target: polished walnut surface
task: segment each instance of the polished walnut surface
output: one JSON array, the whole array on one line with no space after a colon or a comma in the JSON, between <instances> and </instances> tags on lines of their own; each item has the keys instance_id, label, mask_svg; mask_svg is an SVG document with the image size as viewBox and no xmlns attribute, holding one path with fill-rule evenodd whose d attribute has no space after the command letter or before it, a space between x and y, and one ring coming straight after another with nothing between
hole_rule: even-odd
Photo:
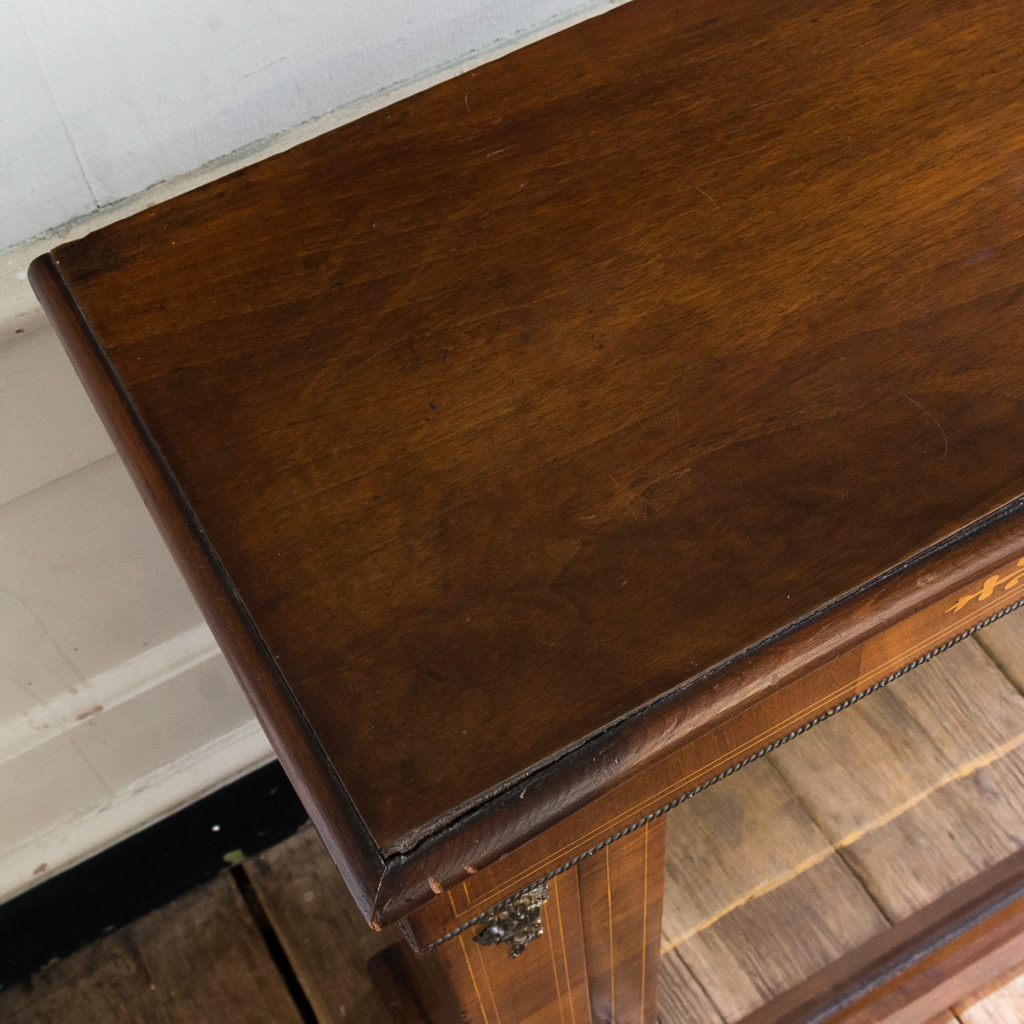
<instances>
[{"instance_id":1,"label":"polished walnut surface","mask_svg":"<svg viewBox=\"0 0 1024 1024\"><path fill-rule=\"evenodd\" d=\"M798 636L807 618L956 539L1024 493L1024 6L1006 1L969 4L636 1L294 149L59 249L33 276L91 366L111 383L100 399L138 433L127 454L165 480L167 501L207 563L205 606L232 605L273 680L257 692L264 719L293 706L344 799L363 848L394 854L662 697L775 638Z\"/></svg>"}]
</instances>

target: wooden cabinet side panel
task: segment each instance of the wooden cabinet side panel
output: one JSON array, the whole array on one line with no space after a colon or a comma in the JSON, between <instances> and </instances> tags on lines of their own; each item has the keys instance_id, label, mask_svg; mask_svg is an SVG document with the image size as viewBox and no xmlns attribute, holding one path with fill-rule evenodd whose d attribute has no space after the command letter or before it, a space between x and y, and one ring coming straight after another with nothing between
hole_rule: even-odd
<instances>
[{"instance_id":1,"label":"wooden cabinet side panel","mask_svg":"<svg viewBox=\"0 0 1024 1024\"><path fill-rule=\"evenodd\" d=\"M481 946L473 940L473 931L466 931L436 951L467 1024L587 1024L591 1021L588 987L587 966L580 909L580 890L576 872L568 872L551 881L550 898L543 911L544 934L530 943L518 957L512 959L506 946Z\"/></svg>"},{"instance_id":2,"label":"wooden cabinet side panel","mask_svg":"<svg viewBox=\"0 0 1024 1024\"><path fill-rule=\"evenodd\" d=\"M593 1020L599 1024L654 1024L656 1017L666 850L666 821L663 816L639 828L629 836L579 864L582 911Z\"/></svg>"}]
</instances>

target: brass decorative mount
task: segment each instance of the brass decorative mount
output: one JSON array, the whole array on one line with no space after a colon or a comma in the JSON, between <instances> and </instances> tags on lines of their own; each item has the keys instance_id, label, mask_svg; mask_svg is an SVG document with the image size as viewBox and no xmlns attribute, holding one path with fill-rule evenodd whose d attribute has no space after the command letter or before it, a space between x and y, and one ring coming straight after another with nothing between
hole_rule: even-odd
<instances>
[{"instance_id":1,"label":"brass decorative mount","mask_svg":"<svg viewBox=\"0 0 1024 1024\"><path fill-rule=\"evenodd\" d=\"M474 937L474 941L482 945L508 944L511 948L509 958L516 958L523 952L528 944L545 933L540 916L542 908L549 898L549 892L546 883L522 893L492 910L483 920L485 927Z\"/></svg>"}]
</instances>

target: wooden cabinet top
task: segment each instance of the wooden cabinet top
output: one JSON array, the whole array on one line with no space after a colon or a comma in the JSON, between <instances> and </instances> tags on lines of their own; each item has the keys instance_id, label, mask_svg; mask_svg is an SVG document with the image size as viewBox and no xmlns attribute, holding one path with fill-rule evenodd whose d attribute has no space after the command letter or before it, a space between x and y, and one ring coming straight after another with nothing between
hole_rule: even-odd
<instances>
[{"instance_id":1,"label":"wooden cabinet top","mask_svg":"<svg viewBox=\"0 0 1024 1024\"><path fill-rule=\"evenodd\" d=\"M492 806L531 808L533 779L552 801L584 773L583 754L608 735L634 736L639 758L653 728L668 730L687 693L712 692L724 668L821 643L820 622L841 636L887 587L920 587L934 561L1015 514L1024 488L1024 6L1014 2L952 4L636 1L59 249L33 266L33 280L285 760L304 777L305 794L368 892L385 864L468 819L486 822ZM628 767L600 763L607 780Z\"/></svg>"}]
</instances>

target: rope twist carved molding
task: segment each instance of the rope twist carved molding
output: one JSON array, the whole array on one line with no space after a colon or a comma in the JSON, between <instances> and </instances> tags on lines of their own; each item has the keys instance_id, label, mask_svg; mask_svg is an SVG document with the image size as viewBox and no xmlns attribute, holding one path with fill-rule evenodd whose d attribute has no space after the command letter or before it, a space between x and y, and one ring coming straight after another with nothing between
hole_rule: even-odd
<instances>
[{"instance_id":1,"label":"rope twist carved molding","mask_svg":"<svg viewBox=\"0 0 1024 1024\"><path fill-rule=\"evenodd\" d=\"M970 637L980 630L1024 606L1023 597L920 656L864 690L851 696L839 704L765 746L718 774L617 832L544 875L529 887L518 891L489 910L466 921L423 948L422 952L429 952L475 926L500 917L508 907L542 888L546 894L546 883L617 841L723 780L845 709L881 689L910 671ZM486 945L504 941L496 938L483 939L486 929L474 940ZM1014 586L1020 581L1016 572L1010 586ZM999 579L996 585L1008 583L1006 579Z\"/></svg>"}]
</instances>

